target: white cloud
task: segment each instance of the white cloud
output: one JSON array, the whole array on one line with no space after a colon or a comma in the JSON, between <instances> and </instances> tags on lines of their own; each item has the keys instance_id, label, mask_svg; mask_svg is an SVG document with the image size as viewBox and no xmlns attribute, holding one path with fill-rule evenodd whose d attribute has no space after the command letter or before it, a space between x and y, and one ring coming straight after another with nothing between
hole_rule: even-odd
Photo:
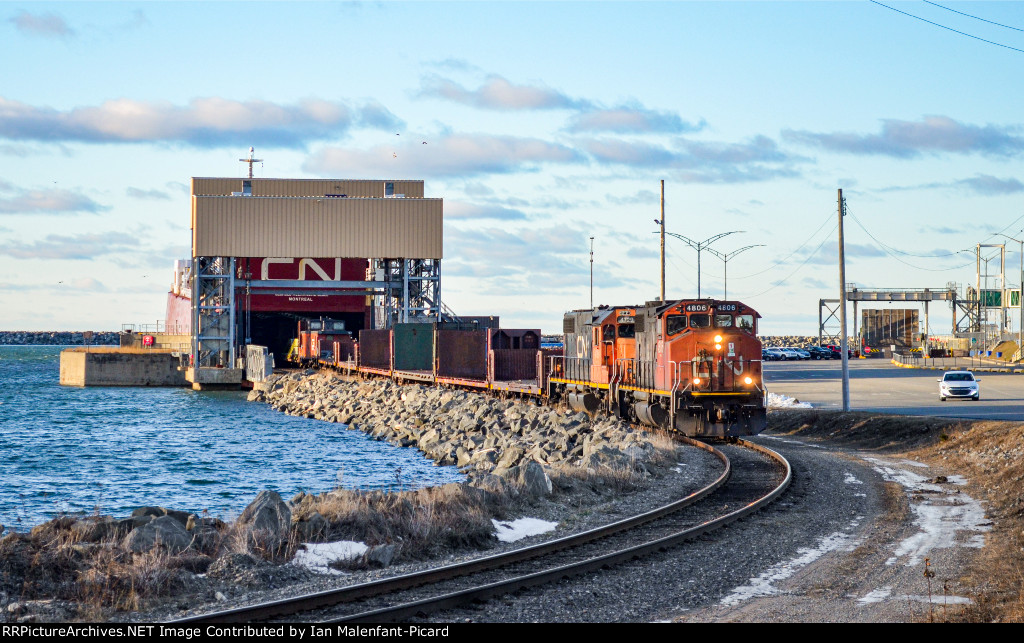
<instances>
[{"instance_id":1,"label":"white cloud","mask_svg":"<svg viewBox=\"0 0 1024 643\"><path fill-rule=\"evenodd\" d=\"M821 148L830 151L862 155L881 155L899 158L914 158L926 153L980 154L1005 157L1019 155L1024 149L1024 139L1015 133L1020 130L1020 126L974 125L961 123L947 116L927 116L918 122L890 119L883 120L880 133L875 134L841 133L818 133L801 130L783 130L783 137L796 142Z\"/></svg>"},{"instance_id":2,"label":"white cloud","mask_svg":"<svg viewBox=\"0 0 1024 643\"><path fill-rule=\"evenodd\" d=\"M571 98L562 93L547 87L524 85L515 85L499 75L491 75L479 88L470 90L449 79L438 76L432 76L423 80L419 95L447 100L483 109L507 111L561 109L573 109L588 106L589 102Z\"/></svg>"},{"instance_id":3,"label":"white cloud","mask_svg":"<svg viewBox=\"0 0 1024 643\"><path fill-rule=\"evenodd\" d=\"M357 176L410 176L431 177L450 176L465 177L483 174L500 174L535 170L543 163L567 163L581 160L580 154L570 148L538 139L480 134L453 134L429 142L425 145L420 141L391 145L381 145L365 150L335 147L327 147L311 156L304 165L305 171L327 174L331 173Z\"/></svg>"},{"instance_id":4,"label":"white cloud","mask_svg":"<svg viewBox=\"0 0 1024 643\"><path fill-rule=\"evenodd\" d=\"M133 251L138 248L138 240L135 235L119 232L108 232L106 233L89 233L70 236L54 234L47 235L44 239L30 244L18 241L10 241L0 245L0 256L7 256L19 259L42 259L87 260L102 256Z\"/></svg>"},{"instance_id":5,"label":"white cloud","mask_svg":"<svg viewBox=\"0 0 1024 643\"><path fill-rule=\"evenodd\" d=\"M33 214L64 214L80 212L98 213L109 209L109 207L98 203L82 193L73 190L61 189L29 189L19 188L7 183L0 182L0 215Z\"/></svg>"},{"instance_id":6,"label":"white cloud","mask_svg":"<svg viewBox=\"0 0 1024 643\"><path fill-rule=\"evenodd\" d=\"M0 97L0 137L12 140L32 140L46 142L178 142L200 147L214 147L232 144L246 145L255 138L268 147L302 147L314 140L344 135L354 125L388 129L402 127L402 122L377 102L354 108L339 102L311 99L290 105L281 105L262 100L239 101L216 97L195 98L185 107L162 101L148 102L121 98L107 101L98 106L78 107L66 111L34 106Z\"/></svg>"},{"instance_id":7,"label":"white cloud","mask_svg":"<svg viewBox=\"0 0 1024 643\"><path fill-rule=\"evenodd\" d=\"M75 34L63 18L52 13L44 14L32 14L25 10L9 20L20 31L26 34L45 37L69 38Z\"/></svg>"}]
</instances>

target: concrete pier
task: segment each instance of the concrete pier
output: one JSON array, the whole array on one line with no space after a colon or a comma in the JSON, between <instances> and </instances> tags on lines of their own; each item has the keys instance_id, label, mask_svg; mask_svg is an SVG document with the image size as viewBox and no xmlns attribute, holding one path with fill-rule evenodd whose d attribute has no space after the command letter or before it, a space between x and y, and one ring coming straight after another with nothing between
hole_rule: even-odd
<instances>
[{"instance_id":1,"label":"concrete pier","mask_svg":"<svg viewBox=\"0 0 1024 643\"><path fill-rule=\"evenodd\" d=\"M60 384L66 386L140 386L183 387L192 385L186 380L184 370L180 369L180 358L169 349L122 349L110 347L77 347L63 350L60 356Z\"/></svg>"}]
</instances>

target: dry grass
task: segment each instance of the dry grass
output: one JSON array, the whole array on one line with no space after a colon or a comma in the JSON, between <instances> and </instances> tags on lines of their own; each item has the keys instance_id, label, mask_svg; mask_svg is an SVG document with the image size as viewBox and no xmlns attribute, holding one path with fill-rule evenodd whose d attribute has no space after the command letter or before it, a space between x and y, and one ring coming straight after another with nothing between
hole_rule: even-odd
<instances>
[{"instance_id":1,"label":"dry grass","mask_svg":"<svg viewBox=\"0 0 1024 643\"><path fill-rule=\"evenodd\" d=\"M615 493L628 493L644 487L649 481L648 468L661 468L674 465L678 461L677 454L678 445L668 433L651 433L643 435L653 446L654 450L644 465L640 466L635 460L614 464L607 464L591 467L581 467L562 462L549 466L548 473L555 487L574 488L581 484Z\"/></svg>"},{"instance_id":2,"label":"dry grass","mask_svg":"<svg viewBox=\"0 0 1024 643\"><path fill-rule=\"evenodd\" d=\"M503 513L506 501L502 496L463 484L453 483L437 487L395 492L348 490L339 489L315 496L306 495L292 513L295 520L303 520L317 512L329 522L327 538L361 541L369 545L400 544L399 557L407 559L421 559L465 547L486 547L492 543L493 525L490 518Z\"/></svg>"}]
</instances>

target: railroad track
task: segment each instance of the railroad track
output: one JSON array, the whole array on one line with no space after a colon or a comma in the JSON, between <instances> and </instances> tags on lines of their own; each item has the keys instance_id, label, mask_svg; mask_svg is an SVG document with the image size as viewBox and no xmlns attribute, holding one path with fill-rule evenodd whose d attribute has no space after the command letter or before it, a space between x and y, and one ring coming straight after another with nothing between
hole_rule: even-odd
<instances>
[{"instance_id":1,"label":"railroad track","mask_svg":"<svg viewBox=\"0 0 1024 643\"><path fill-rule=\"evenodd\" d=\"M719 449L682 437L687 443L711 452L724 463L724 472L715 481L683 498L646 513L577 534L515 550L462 563L298 597L182 619L176 623L254 622L279 619L339 623L398 621L513 592L605 568L671 548L714 531L766 506L785 491L791 479L791 467L784 457L767 448L744 441Z\"/></svg>"}]
</instances>

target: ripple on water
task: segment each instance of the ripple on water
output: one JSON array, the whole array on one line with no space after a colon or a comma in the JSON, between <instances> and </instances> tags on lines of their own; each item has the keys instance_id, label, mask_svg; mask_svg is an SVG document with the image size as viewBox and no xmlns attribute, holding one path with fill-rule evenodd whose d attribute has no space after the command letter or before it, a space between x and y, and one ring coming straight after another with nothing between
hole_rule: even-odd
<instances>
[{"instance_id":1,"label":"ripple on water","mask_svg":"<svg viewBox=\"0 0 1024 643\"><path fill-rule=\"evenodd\" d=\"M439 467L414 449L400 449L339 425L281 414L262 404L245 402L245 393L197 392L186 389L123 388L69 388L59 386L59 347L0 347L0 405L0 524L22 530L64 512L126 514L136 507L151 504L227 517L239 514L247 502L263 489L274 489L287 497L301 490L319 493L340 486L347 488L406 489L461 480L462 476L452 467Z\"/></svg>"}]
</instances>

